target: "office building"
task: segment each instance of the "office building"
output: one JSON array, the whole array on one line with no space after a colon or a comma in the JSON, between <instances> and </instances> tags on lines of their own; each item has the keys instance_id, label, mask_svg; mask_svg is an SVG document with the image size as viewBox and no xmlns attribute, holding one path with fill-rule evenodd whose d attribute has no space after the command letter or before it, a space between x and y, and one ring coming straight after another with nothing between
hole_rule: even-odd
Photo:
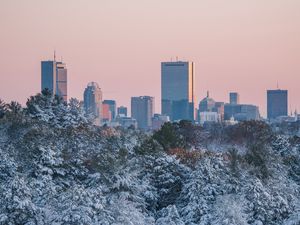
<instances>
[{"instance_id":1,"label":"office building","mask_svg":"<svg viewBox=\"0 0 300 225\"><path fill-rule=\"evenodd\" d=\"M138 124L136 119L129 117L117 117L116 120L121 127L128 128L134 128L134 129L138 128Z\"/></svg>"},{"instance_id":2,"label":"office building","mask_svg":"<svg viewBox=\"0 0 300 225\"><path fill-rule=\"evenodd\" d=\"M183 120L183 119L187 120L194 121L194 72L194 62L187 62L177 61L175 62L161 62L161 100L162 114L169 116L172 121Z\"/></svg>"},{"instance_id":3,"label":"office building","mask_svg":"<svg viewBox=\"0 0 300 225\"><path fill-rule=\"evenodd\" d=\"M260 119L260 115L258 106L247 104L240 104L239 99L239 94L237 93L233 93L233 92L229 94L230 102L229 104L225 104L224 109L224 120L229 121L229 120L242 121L254 120L258 120Z\"/></svg>"},{"instance_id":4,"label":"office building","mask_svg":"<svg viewBox=\"0 0 300 225\"><path fill-rule=\"evenodd\" d=\"M215 103L214 99L210 98L209 93L210 92L207 92L207 96L203 99L200 101L199 106L199 112L212 112L215 106L216 102Z\"/></svg>"},{"instance_id":5,"label":"office building","mask_svg":"<svg viewBox=\"0 0 300 225\"><path fill-rule=\"evenodd\" d=\"M230 95L230 104L232 105L236 104L240 104L240 98L239 93L235 92L231 92Z\"/></svg>"},{"instance_id":6,"label":"office building","mask_svg":"<svg viewBox=\"0 0 300 225\"><path fill-rule=\"evenodd\" d=\"M109 109L111 113L111 118L113 121L116 117L116 101L114 100L105 100L104 99L103 104L105 104L109 105Z\"/></svg>"},{"instance_id":7,"label":"office building","mask_svg":"<svg viewBox=\"0 0 300 225\"><path fill-rule=\"evenodd\" d=\"M258 107L254 105L242 104L225 104L224 111L224 118L225 120L229 120L233 117L236 121L242 121L255 120L259 120L260 118L259 109Z\"/></svg>"},{"instance_id":8,"label":"office building","mask_svg":"<svg viewBox=\"0 0 300 225\"><path fill-rule=\"evenodd\" d=\"M223 121L224 121L224 113L225 103L223 102L216 102L215 105L214 109L213 107L213 112L217 112L220 116L220 120Z\"/></svg>"},{"instance_id":9,"label":"office building","mask_svg":"<svg viewBox=\"0 0 300 225\"><path fill-rule=\"evenodd\" d=\"M117 113L120 117L121 115L127 117L127 107L123 106L121 106L117 108Z\"/></svg>"},{"instance_id":10,"label":"office building","mask_svg":"<svg viewBox=\"0 0 300 225\"><path fill-rule=\"evenodd\" d=\"M42 61L41 64L41 91L48 89L53 95L57 95L61 97L66 101L67 101L67 69L65 63L56 61L54 56L54 61Z\"/></svg>"},{"instance_id":11,"label":"office building","mask_svg":"<svg viewBox=\"0 0 300 225\"><path fill-rule=\"evenodd\" d=\"M146 96L142 96L138 97L132 97L131 100L131 117L137 120L138 126L138 128L145 130L151 129L152 125L152 119L154 112L154 97Z\"/></svg>"},{"instance_id":12,"label":"office building","mask_svg":"<svg viewBox=\"0 0 300 225\"><path fill-rule=\"evenodd\" d=\"M84 108L86 113L89 118L93 120L95 125L101 125L102 119L102 92L99 86L96 82L90 82L85 89L84 94Z\"/></svg>"},{"instance_id":13,"label":"office building","mask_svg":"<svg viewBox=\"0 0 300 225\"><path fill-rule=\"evenodd\" d=\"M209 92L207 92L207 96L203 99L201 100L199 104L198 115L198 121L201 125L202 124L207 121L207 122L211 121L212 122L222 122L224 118L224 103L222 102L217 102L209 96Z\"/></svg>"},{"instance_id":14,"label":"office building","mask_svg":"<svg viewBox=\"0 0 300 225\"><path fill-rule=\"evenodd\" d=\"M204 125L202 124L209 123L214 123L221 122L221 115L219 113L210 111L211 112L207 112L207 111L205 112L199 112L199 124Z\"/></svg>"},{"instance_id":15,"label":"office building","mask_svg":"<svg viewBox=\"0 0 300 225\"><path fill-rule=\"evenodd\" d=\"M158 114L154 114L154 115L152 119L152 129L155 130L159 130L163 125L165 123L170 121L169 116Z\"/></svg>"},{"instance_id":16,"label":"office building","mask_svg":"<svg viewBox=\"0 0 300 225\"><path fill-rule=\"evenodd\" d=\"M283 90L277 89L279 90L268 90L267 93L267 115L268 119L275 119L278 117L283 116L287 116L288 114L288 92L287 90Z\"/></svg>"},{"instance_id":17,"label":"office building","mask_svg":"<svg viewBox=\"0 0 300 225\"><path fill-rule=\"evenodd\" d=\"M102 104L102 122L104 123L111 122L112 120L111 106L109 104L103 103Z\"/></svg>"}]
</instances>

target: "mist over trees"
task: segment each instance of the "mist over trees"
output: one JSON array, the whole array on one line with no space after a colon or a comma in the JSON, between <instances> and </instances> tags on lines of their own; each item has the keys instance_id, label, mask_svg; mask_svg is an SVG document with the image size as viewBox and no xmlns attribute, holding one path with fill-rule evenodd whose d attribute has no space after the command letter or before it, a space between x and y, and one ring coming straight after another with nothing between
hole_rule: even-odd
<instances>
[{"instance_id":1,"label":"mist over trees","mask_svg":"<svg viewBox=\"0 0 300 225\"><path fill-rule=\"evenodd\" d=\"M231 224L242 225L280 224L295 225L300 224L300 138L297 134L297 129L287 127L283 130L279 130L261 121L242 122L233 126L222 124L212 124L204 127L192 125L188 120L177 123L166 123L160 130L150 134L132 129L101 127L94 126L85 115L78 100L73 99L67 104L59 98L47 92L43 92L29 98L24 108L16 102L6 103L0 100L0 224L24 224L28 225L39 224L85 224L107 224L162 225L168 224L179 225L227 225Z\"/></svg>"}]
</instances>

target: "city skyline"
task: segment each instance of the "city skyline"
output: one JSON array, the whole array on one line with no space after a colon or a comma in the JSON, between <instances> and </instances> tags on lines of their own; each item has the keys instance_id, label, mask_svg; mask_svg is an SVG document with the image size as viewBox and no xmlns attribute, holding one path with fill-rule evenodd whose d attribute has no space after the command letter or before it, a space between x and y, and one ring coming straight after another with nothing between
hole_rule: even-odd
<instances>
[{"instance_id":1,"label":"city skyline","mask_svg":"<svg viewBox=\"0 0 300 225\"><path fill-rule=\"evenodd\" d=\"M274 0L244 2L228 1L192 1L188 4L180 1L163 1L157 6L158 1L144 2L133 0L125 3L116 1L92 1L87 4L82 1L66 2L10 1L5 0L0 2L0 23L2 30L0 60L0 98L7 102L15 100L24 105L28 97L40 92L40 61L50 59L55 48L59 61L62 54L68 67L68 95L82 100L82 93L87 83L91 81L98 82L103 91L105 99L115 99L118 105L130 106L130 97L144 95L155 96L155 107L160 113L160 62L175 60L177 55L181 59L195 62L195 106L206 94L208 89L215 100L228 102L228 93L233 91L240 93L242 102L259 106L262 115L266 118L266 90L275 89L278 82L280 88L289 90L289 111L300 110L299 94L300 70L298 63L300 56L300 17L299 12L300 2L295 0L282 1ZM59 3L60 7L55 7Z\"/></svg>"}]
</instances>

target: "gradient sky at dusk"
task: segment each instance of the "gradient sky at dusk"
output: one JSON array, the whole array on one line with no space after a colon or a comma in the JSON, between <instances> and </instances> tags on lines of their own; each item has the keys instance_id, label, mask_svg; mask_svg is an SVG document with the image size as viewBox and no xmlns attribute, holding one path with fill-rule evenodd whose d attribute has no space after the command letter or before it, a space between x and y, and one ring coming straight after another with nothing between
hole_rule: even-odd
<instances>
[{"instance_id":1,"label":"gradient sky at dusk","mask_svg":"<svg viewBox=\"0 0 300 225\"><path fill-rule=\"evenodd\" d=\"M40 60L52 59L55 48L59 59L62 55L68 69L69 96L81 99L87 82L94 81L98 82L103 91L104 99L116 99L118 105L130 106L130 96L154 95L156 103L156 112L160 112L160 62L178 58L182 60L190 60L195 62L196 72L196 86L197 106L208 90L216 101L228 101L228 91L239 91L242 103L252 103L258 105L264 116L266 112L266 89L275 88L278 81L280 88L289 90L289 104L293 110L300 108L300 0L142 0L53 0L49 1L39 0L0 0L0 97L7 102L16 100L24 104L29 96L40 91Z\"/></svg>"}]
</instances>

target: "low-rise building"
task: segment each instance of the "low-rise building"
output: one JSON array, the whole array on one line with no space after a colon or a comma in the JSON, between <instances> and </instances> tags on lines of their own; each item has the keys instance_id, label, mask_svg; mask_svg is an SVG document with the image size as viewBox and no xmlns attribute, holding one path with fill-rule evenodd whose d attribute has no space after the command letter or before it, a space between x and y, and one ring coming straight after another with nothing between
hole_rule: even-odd
<instances>
[{"instance_id":1,"label":"low-rise building","mask_svg":"<svg viewBox=\"0 0 300 225\"><path fill-rule=\"evenodd\" d=\"M155 130L159 130L162 126L165 123L170 121L170 120L169 116L165 115L158 114L154 114L154 117L152 119L152 129Z\"/></svg>"}]
</instances>

